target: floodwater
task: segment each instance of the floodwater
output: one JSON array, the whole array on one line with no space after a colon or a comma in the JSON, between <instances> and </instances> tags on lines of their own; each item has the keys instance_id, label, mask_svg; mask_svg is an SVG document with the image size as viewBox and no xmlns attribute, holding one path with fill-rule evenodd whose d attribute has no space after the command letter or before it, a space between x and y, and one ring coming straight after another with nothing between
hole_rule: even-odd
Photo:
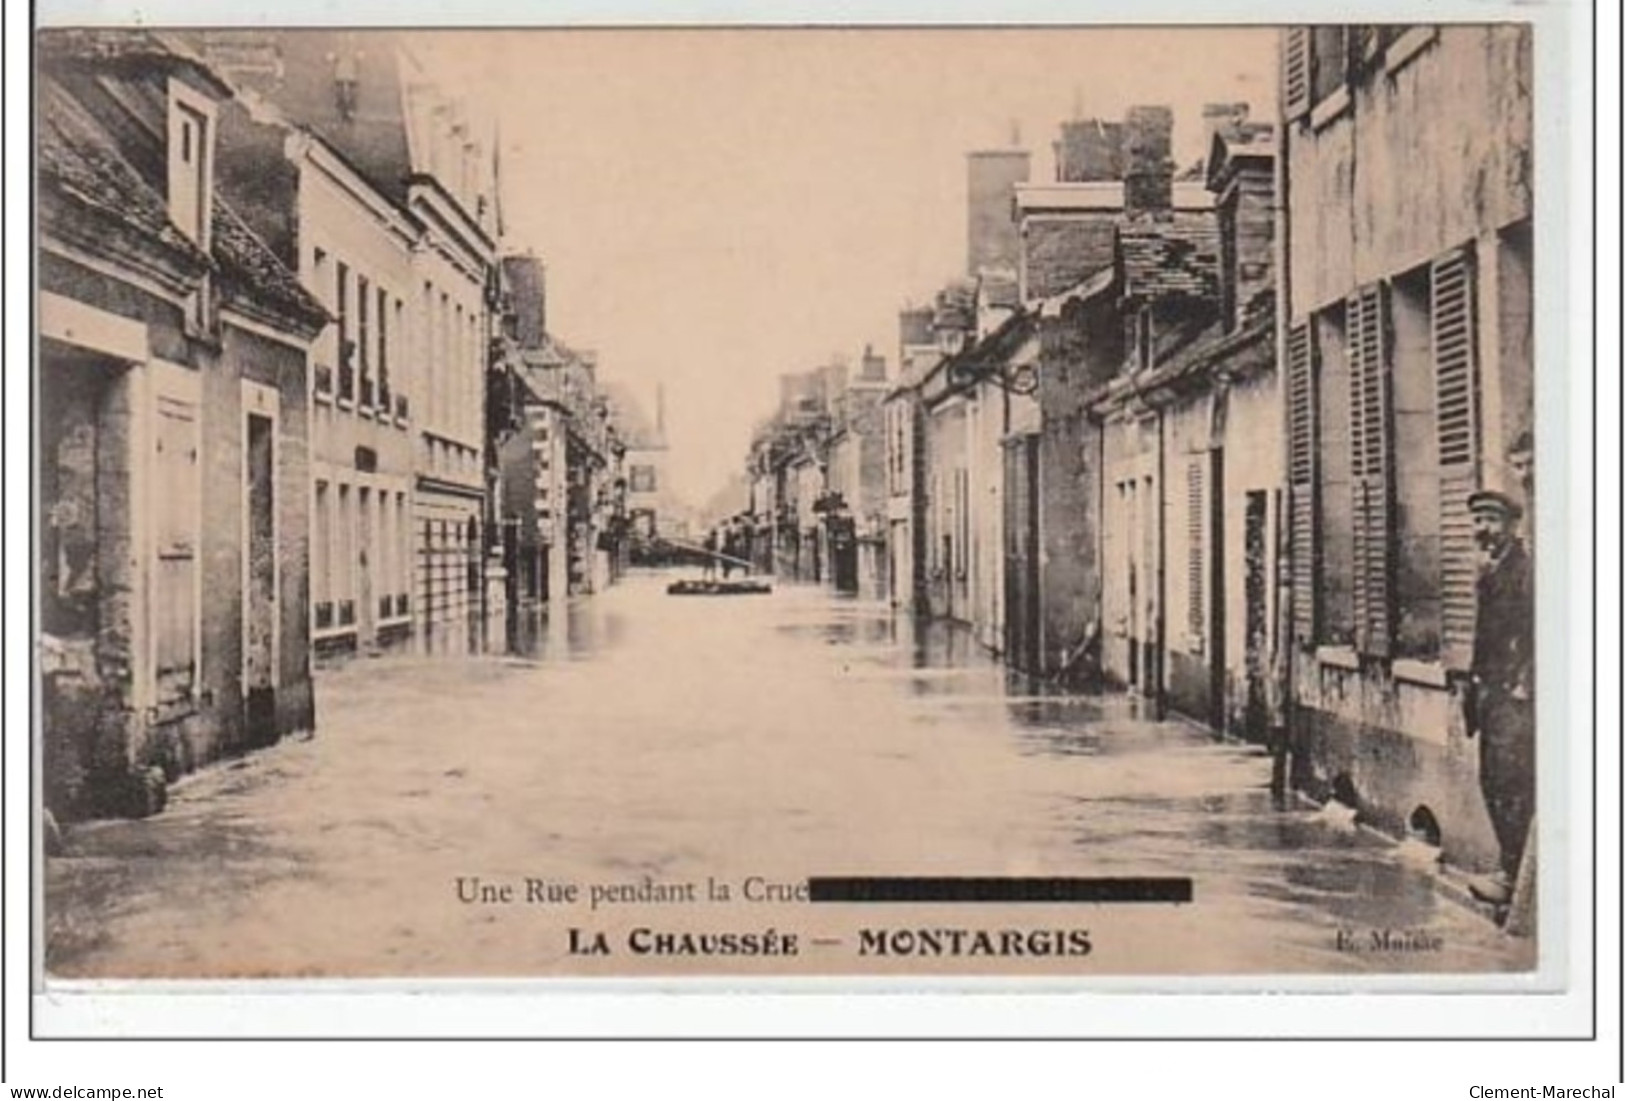
<instances>
[{"instance_id":1,"label":"floodwater","mask_svg":"<svg viewBox=\"0 0 1625 1101\"><path fill-rule=\"evenodd\" d=\"M1177 719L1151 721L1127 698L1051 694L1010 675L955 628L914 629L881 606L789 584L766 596L667 596L664 575L635 574L603 594L571 601L528 635L521 653L475 657L363 657L317 674L318 732L209 769L176 785L167 811L146 821L76 823L46 870L45 932L49 973L77 977L509 976L830 973L1029 975L1482 972L1530 968L1534 948L1438 890L1425 846L1392 844L1331 813L1269 796L1269 757ZM797 897L808 876L1190 877L1190 904L823 904ZM865 932L923 929L1086 930L1087 955L900 956L861 950ZM634 949L632 930L793 934L794 955L706 957Z\"/></svg>"}]
</instances>

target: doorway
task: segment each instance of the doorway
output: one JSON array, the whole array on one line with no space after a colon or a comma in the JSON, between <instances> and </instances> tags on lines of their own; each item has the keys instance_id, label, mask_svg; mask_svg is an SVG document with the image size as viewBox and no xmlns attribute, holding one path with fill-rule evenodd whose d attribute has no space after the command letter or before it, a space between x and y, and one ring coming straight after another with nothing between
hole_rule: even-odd
<instances>
[{"instance_id":1,"label":"doorway","mask_svg":"<svg viewBox=\"0 0 1625 1101\"><path fill-rule=\"evenodd\" d=\"M246 741L251 748L268 745L277 740L275 694L277 678L277 574L274 472L275 446L275 423L272 417L251 411L246 415L244 445L244 641L243 664L244 720Z\"/></svg>"}]
</instances>

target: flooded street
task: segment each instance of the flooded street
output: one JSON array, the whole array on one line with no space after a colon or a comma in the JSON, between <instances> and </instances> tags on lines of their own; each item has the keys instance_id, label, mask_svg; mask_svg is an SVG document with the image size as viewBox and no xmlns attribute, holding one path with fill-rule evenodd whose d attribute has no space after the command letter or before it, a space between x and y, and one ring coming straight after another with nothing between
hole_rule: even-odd
<instances>
[{"instance_id":1,"label":"flooded street","mask_svg":"<svg viewBox=\"0 0 1625 1101\"><path fill-rule=\"evenodd\" d=\"M771 596L668 597L663 575L638 575L546 621L524 654L461 659L363 658L318 674L318 733L218 766L176 785L168 809L152 819L75 824L47 870L47 966L57 976L406 976L920 971L920 962L858 955L858 928L1009 922L1013 907L807 904L792 893L809 876L1175 876L1193 880L1191 905L1036 904L1020 908L1022 926L1090 929L1093 950L1084 961L933 960L932 967L954 973L1218 973L1500 970L1531 966L1532 947L1437 890L1425 858L1304 805L1271 803L1269 757L1180 720L1148 721L1129 699L1042 695L1014 682L960 632L937 625L917 636L882 606L841 600L820 589L781 585ZM669 929L768 929L801 936L795 960L632 960L624 952L627 929L660 921ZM1438 940L1424 951L1369 949L1381 930ZM572 955L570 929L605 932L611 956ZM637 904L587 896L594 883L643 892ZM575 895L526 897L535 881ZM697 898L653 897L687 883ZM708 885L721 883L731 898L707 901Z\"/></svg>"}]
</instances>

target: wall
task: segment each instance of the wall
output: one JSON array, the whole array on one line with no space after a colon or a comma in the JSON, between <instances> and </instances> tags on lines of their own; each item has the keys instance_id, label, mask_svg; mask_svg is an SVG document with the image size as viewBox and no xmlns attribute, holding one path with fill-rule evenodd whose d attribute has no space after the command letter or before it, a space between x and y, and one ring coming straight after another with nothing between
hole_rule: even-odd
<instances>
[{"instance_id":1,"label":"wall","mask_svg":"<svg viewBox=\"0 0 1625 1101\"><path fill-rule=\"evenodd\" d=\"M1416 265L1477 236L1484 227L1500 227L1529 215L1532 201L1531 116L1532 63L1528 27L1508 25L1443 25L1435 42L1394 72L1367 79L1353 94L1350 110L1318 129L1290 123L1287 144L1290 189L1291 315L1296 318L1343 297L1351 288Z\"/></svg>"},{"instance_id":2,"label":"wall","mask_svg":"<svg viewBox=\"0 0 1625 1101\"><path fill-rule=\"evenodd\" d=\"M1071 288L1097 272L1112 265L1118 212L1095 215L1030 215L1024 219L1020 270L1023 282L1022 297L1027 300L1049 297Z\"/></svg>"}]
</instances>

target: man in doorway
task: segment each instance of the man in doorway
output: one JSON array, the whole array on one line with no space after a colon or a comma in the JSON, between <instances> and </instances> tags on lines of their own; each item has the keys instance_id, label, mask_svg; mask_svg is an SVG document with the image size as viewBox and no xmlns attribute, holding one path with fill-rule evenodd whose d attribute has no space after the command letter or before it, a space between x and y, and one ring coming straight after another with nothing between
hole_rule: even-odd
<instances>
[{"instance_id":1,"label":"man in doorway","mask_svg":"<svg viewBox=\"0 0 1625 1101\"><path fill-rule=\"evenodd\" d=\"M1477 584L1476 625L1468 699L1467 734L1480 740L1480 786L1500 850L1500 866L1494 875L1474 878L1469 887L1480 900L1503 905L1511 900L1533 813L1535 792L1533 618L1533 581L1529 557L1516 532L1523 508L1511 497L1495 490L1483 489L1468 498L1476 542L1486 557Z\"/></svg>"}]
</instances>

